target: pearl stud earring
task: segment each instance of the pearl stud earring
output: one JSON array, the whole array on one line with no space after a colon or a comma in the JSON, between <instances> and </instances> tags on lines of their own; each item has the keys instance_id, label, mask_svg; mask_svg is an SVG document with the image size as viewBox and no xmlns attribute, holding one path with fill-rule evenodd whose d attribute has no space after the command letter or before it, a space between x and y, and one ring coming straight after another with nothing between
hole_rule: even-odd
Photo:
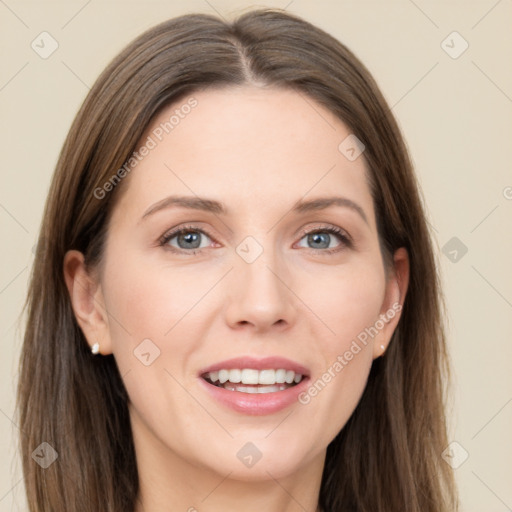
<instances>
[{"instance_id":1,"label":"pearl stud earring","mask_svg":"<svg viewBox=\"0 0 512 512\"><path fill-rule=\"evenodd\" d=\"M99 353L99 343L96 342L91 348L91 353L95 355Z\"/></svg>"}]
</instances>

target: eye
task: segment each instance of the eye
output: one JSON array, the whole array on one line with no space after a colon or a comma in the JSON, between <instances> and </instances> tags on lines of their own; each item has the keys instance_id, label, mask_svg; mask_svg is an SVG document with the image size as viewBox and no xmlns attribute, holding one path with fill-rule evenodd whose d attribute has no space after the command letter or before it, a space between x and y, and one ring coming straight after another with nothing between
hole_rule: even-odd
<instances>
[{"instance_id":1,"label":"eye","mask_svg":"<svg viewBox=\"0 0 512 512\"><path fill-rule=\"evenodd\" d=\"M301 240L306 239L306 243L310 243L314 246L310 249L319 250L326 253L334 253L342 250L346 247L352 247L352 243L349 236L341 229L333 226L319 228L305 232L303 237ZM334 237L341 241L341 243L334 247L330 246ZM335 234L335 237L331 236Z\"/></svg>"},{"instance_id":2,"label":"eye","mask_svg":"<svg viewBox=\"0 0 512 512\"><path fill-rule=\"evenodd\" d=\"M197 249L198 253L209 244L201 245L201 239L205 237L211 239L207 232L194 226L185 226L173 230L163 235L159 241L159 244L168 248L174 252L187 253L195 254ZM174 239L177 246L171 243Z\"/></svg>"},{"instance_id":3,"label":"eye","mask_svg":"<svg viewBox=\"0 0 512 512\"><path fill-rule=\"evenodd\" d=\"M176 253L192 255L201 251L211 245L207 243L202 245L202 239L206 238L212 241L213 239L207 232L193 225L189 225L174 229L164 234L159 241L159 245L164 247ZM329 254L338 252L347 247L353 246L350 236L345 232L339 228L332 226L326 226L303 232L302 240L306 239L306 243L313 244L308 248L316 252L320 252ZM340 242L334 248L331 244L336 237ZM302 244L298 247L304 247Z\"/></svg>"}]
</instances>

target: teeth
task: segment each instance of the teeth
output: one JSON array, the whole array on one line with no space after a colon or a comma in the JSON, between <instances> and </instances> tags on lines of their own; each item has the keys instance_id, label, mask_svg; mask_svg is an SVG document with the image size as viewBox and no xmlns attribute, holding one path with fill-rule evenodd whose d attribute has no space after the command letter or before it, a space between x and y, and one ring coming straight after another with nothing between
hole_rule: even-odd
<instances>
[{"instance_id":1,"label":"teeth","mask_svg":"<svg viewBox=\"0 0 512 512\"><path fill-rule=\"evenodd\" d=\"M259 382L259 374L258 370L250 369L243 369L241 372L241 382L244 384L258 384Z\"/></svg>"},{"instance_id":2,"label":"teeth","mask_svg":"<svg viewBox=\"0 0 512 512\"><path fill-rule=\"evenodd\" d=\"M278 370L276 370L275 375L276 383L283 384L285 381L286 374L286 370L280 369Z\"/></svg>"},{"instance_id":3,"label":"teeth","mask_svg":"<svg viewBox=\"0 0 512 512\"><path fill-rule=\"evenodd\" d=\"M212 383L216 383L223 384L227 383L253 385L273 386L277 384L297 384L302 380L303 375L290 370L280 369L265 369L259 371L255 369L220 369L222 370L209 372L206 376ZM265 389L264 388L246 388L249 389ZM268 391L256 391L253 392L270 392ZM249 393L254 391L245 391ZM241 388L244 386L237 386Z\"/></svg>"},{"instance_id":4,"label":"teeth","mask_svg":"<svg viewBox=\"0 0 512 512\"><path fill-rule=\"evenodd\" d=\"M275 384L275 370L271 369L267 369L269 370L261 370L259 373L258 383L261 384L268 385Z\"/></svg>"},{"instance_id":5,"label":"teeth","mask_svg":"<svg viewBox=\"0 0 512 512\"><path fill-rule=\"evenodd\" d=\"M240 383L242 380L242 371L238 369L233 369L229 371L229 378L228 380L232 383Z\"/></svg>"},{"instance_id":6,"label":"teeth","mask_svg":"<svg viewBox=\"0 0 512 512\"><path fill-rule=\"evenodd\" d=\"M288 389L289 385L283 384L280 385L251 387L243 386L232 384L228 382L223 386L225 390L235 391L254 394L258 393L260 394L281 391Z\"/></svg>"}]
</instances>

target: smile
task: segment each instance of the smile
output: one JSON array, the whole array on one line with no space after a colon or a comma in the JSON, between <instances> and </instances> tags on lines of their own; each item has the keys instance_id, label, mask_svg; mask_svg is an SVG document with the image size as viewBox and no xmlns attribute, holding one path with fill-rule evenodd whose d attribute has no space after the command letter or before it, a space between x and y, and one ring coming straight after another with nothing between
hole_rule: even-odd
<instances>
[{"instance_id":1,"label":"smile","mask_svg":"<svg viewBox=\"0 0 512 512\"><path fill-rule=\"evenodd\" d=\"M212 371L201 375L208 383L227 390L245 393L269 393L283 391L301 382L303 375L292 370L280 369L266 369L260 370L248 368L240 369L222 369L218 371Z\"/></svg>"}]
</instances>

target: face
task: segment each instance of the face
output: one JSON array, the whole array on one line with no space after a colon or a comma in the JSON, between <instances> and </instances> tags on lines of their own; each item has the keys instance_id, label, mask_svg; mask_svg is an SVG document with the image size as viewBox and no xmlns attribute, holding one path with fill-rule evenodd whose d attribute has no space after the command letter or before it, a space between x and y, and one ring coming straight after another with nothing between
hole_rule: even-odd
<instances>
[{"instance_id":1,"label":"face","mask_svg":"<svg viewBox=\"0 0 512 512\"><path fill-rule=\"evenodd\" d=\"M128 392L135 445L148 456L187 464L239 479L278 478L302 469L324 457L326 447L347 422L362 395L373 359L381 355L397 324L405 290L392 273L386 278L363 156L348 160L338 147L351 131L320 104L290 90L244 87L196 92L194 108L183 108L188 98L162 111L139 142L151 147L119 186L124 187L112 215L95 299L102 307L96 316L83 314L80 324L89 340L99 339L102 354L113 353ZM178 108L180 114L167 132L161 128ZM397 253L396 266L404 259Z\"/></svg>"}]
</instances>

